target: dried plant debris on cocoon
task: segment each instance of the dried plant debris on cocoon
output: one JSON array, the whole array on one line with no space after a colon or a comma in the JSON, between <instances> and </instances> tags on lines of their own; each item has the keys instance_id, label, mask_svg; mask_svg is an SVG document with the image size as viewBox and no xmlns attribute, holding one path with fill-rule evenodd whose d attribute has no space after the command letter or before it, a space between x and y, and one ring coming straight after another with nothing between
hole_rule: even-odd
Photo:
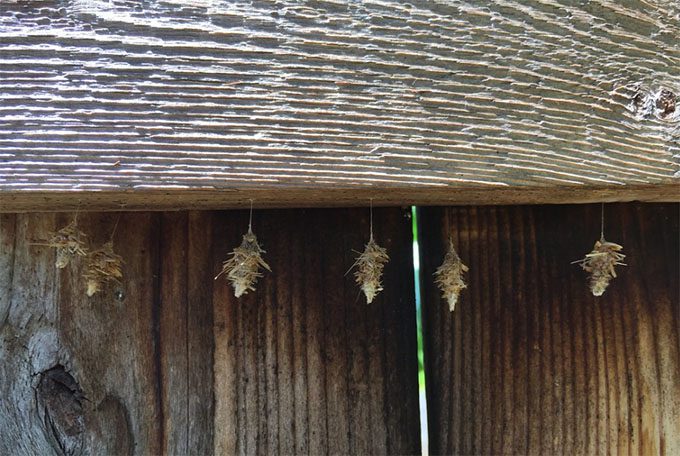
<instances>
[{"instance_id":1,"label":"dried plant debris on cocoon","mask_svg":"<svg viewBox=\"0 0 680 456\"><path fill-rule=\"evenodd\" d=\"M385 248L379 246L371 235L369 241L366 245L364 250L358 257L350 270L356 266L355 276L356 282L364 293L368 304L372 302L379 292L383 290L382 283L382 275L385 264L389 261L389 257Z\"/></svg>"},{"instance_id":2,"label":"dried plant debris on cocoon","mask_svg":"<svg viewBox=\"0 0 680 456\"><path fill-rule=\"evenodd\" d=\"M262 254L267 253L260 246L253 231L249 228L248 232L244 235L241 245L237 247L230 253L231 257L223 262L222 271L214 278L216 279L224 274L234 289L234 294L238 298L250 291L255 291L255 285L259 277L262 277L261 267L271 272L271 267L262 259Z\"/></svg>"},{"instance_id":3,"label":"dried plant debris on cocoon","mask_svg":"<svg viewBox=\"0 0 680 456\"><path fill-rule=\"evenodd\" d=\"M462 274L470 270L461 260L454 247L452 239L449 242L449 248L445 256L443 263L438 268L434 274L436 283L442 292L442 297L448 301L450 311L453 312L458 301L461 291L467 287Z\"/></svg>"},{"instance_id":4,"label":"dried plant debris on cocoon","mask_svg":"<svg viewBox=\"0 0 680 456\"><path fill-rule=\"evenodd\" d=\"M40 245L56 248L56 259L55 264L57 268L62 269L69 265L76 257L87 255L88 250L84 238L87 236L78 228L76 219L75 219L65 227L51 234L47 240L34 242L32 245Z\"/></svg>"},{"instance_id":5,"label":"dried plant debris on cocoon","mask_svg":"<svg viewBox=\"0 0 680 456\"><path fill-rule=\"evenodd\" d=\"M595 244L593 250L585 256L582 260L578 260L572 263L578 264L587 272L590 274L590 287L591 291L594 296L602 296L612 279L617 277L615 266L619 265L626 266L623 262L625 255L621 252L623 248L621 245L607 241L602 236Z\"/></svg>"},{"instance_id":6,"label":"dried plant debris on cocoon","mask_svg":"<svg viewBox=\"0 0 680 456\"><path fill-rule=\"evenodd\" d=\"M91 252L88 256L88 263L84 275L87 285L87 295L91 297L102 289L105 284L112 281L119 283L122 276L122 266L123 262L122 257L113 251L113 242L109 241L100 248Z\"/></svg>"}]
</instances>

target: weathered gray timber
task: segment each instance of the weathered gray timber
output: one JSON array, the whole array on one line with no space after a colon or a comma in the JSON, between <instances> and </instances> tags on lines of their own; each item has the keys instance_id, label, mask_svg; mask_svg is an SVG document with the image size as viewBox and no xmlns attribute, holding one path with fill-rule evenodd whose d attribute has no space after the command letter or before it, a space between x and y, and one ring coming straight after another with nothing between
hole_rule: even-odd
<instances>
[{"instance_id":1,"label":"weathered gray timber","mask_svg":"<svg viewBox=\"0 0 680 456\"><path fill-rule=\"evenodd\" d=\"M397 1L144 1L11 0L0 3L0 211L86 207L111 210L129 197L124 192L135 189L133 208L169 208L178 197L184 207L227 207L240 205L252 194L275 205L351 205L370 196L385 204L412 203L550 202L642 199L679 201L678 180L680 145L680 6L675 0L570 2L565 0L415 1L406 3Z\"/></svg>"}]
</instances>

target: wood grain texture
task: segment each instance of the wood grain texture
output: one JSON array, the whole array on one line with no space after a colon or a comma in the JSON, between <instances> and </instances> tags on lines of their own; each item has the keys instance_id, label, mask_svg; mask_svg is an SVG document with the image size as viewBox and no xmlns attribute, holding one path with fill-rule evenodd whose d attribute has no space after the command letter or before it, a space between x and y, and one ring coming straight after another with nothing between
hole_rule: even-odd
<instances>
[{"instance_id":1,"label":"wood grain texture","mask_svg":"<svg viewBox=\"0 0 680 456\"><path fill-rule=\"evenodd\" d=\"M226 282L220 278L214 287L215 353L215 430L215 453L226 454L414 454L420 453L415 319L410 222L399 209L375 210L375 238L389 250L392 259L385 270L385 289L371 305L367 305L350 275L344 276L356 257L352 249L361 251L368 238L368 210L334 210L260 211L255 213L254 230L266 251L264 258L272 268L258 283L256 292L236 300ZM237 218L221 213L214 223L214 269L218 270L227 253L239 243L248 223L245 211Z\"/></svg>"},{"instance_id":2,"label":"wood grain texture","mask_svg":"<svg viewBox=\"0 0 680 456\"><path fill-rule=\"evenodd\" d=\"M55 216L25 216L3 215L0 234L2 245L11 247L0 252L4 265L11 265L10 271L4 270L0 287L3 292L4 319L0 323L0 398L0 454L41 454L52 448L53 433L45 424L43 411L38 411L35 402L35 391L40 379L35 375L55 366L58 362L59 335L55 329L57 318L55 302L57 296L54 261L54 253L47 250L34 251L26 242L17 242L16 239L30 239L42 232L54 229Z\"/></svg>"},{"instance_id":3,"label":"wood grain texture","mask_svg":"<svg viewBox=\"0 0 680 456\"><path fill-rule=\"evenodd\" d=\"M124 257L124 282L106 287L102 293L87 299L82 278L83 261L59 272L54 268L55 255L51 249L28 244L67 224L74 214L0 214L0 422L0 454L244 454L419 453L417 364L410 222L399 209L375 210L376 237L389 249L393 259L386 269L386 289L370 307L360 299L352 277L343 275L353 261L352 249L361 249L368 235L368 210L340 210L256 211L255 226L275 272L262 278L256 292L237 302L223 280L213 281L221 261L239 241L247 225L246 212L122 212L114 238L116 251ZM111 213L80 213L79 224L94 247L108 241L119 214Z\"/></svg>"},{"instance_id":4,"label":"wood grain texture","mask_svg":"<svg viewBox=\"0 0 680 456\"><path fill-rule=\"evenodd\" d=\"M602 298L592 297L583 270L569 263L589 252L600 231L600 205L473 208L427 208L422 210L421 264L422 268L430 453L437 454L676 454L680 452L680 245L678 205L606 205L606 238L623 244L627 262ZM450 235L464 263L469 266L468 285L452 315L430 277L441 261Z\"/></svg>"},{"instance_id":5,"label":"wood grain texture","mask_svg":"<svg viewBox=\"0 0 680 456\"><path fill-rule=\"evenodd\" d=\"M0 356L3 360L0 384L3 399L0 409L0 454L209 454L212 450L213 431L212 338L210 329L212 320L211 293L204 290L212 285L213 272L209 262L204 239L209 240L209 213L122 213L115 237L115 250L124 257L125 283L106 287L104 292L91 298L86 296L82 278L83 262L61 271L54 268L54 252L48 248L29 245L30 240L46 238L48 232L69 223L73 214L4 215L0 227L1 244L12 247L0 251L3 267L0 286L4 293L1 309L9 309L0 328ZM52 426L51 422L68 422L67 391L53 387L33 401L34 390L41 392L40 381L55 366L63 366L83 393L80 419L84 424L77 435L68 435L67 426ZM118 215L92 213L79 215L79 225L94 247L109 240Z\"/></svg>"},{"instance_id":6,"label":"wood grain texture","mask_svg":"<svg viewBox=\"0 0 680 456\"><path fill-rule=\"evenodd\" d=\"M86 422L93 422L92 427L86 426L88 448L86 452L93 454L160 454L164 449L164 413L168 405L164 396L164 388L176 386L170 380L164 381L167 374L160 360L173 358L174 353L163 353L160 334L169 323L160 319L161 310L165 308L158 298L161 284L153 278L162 260L158 241L159 215L140 213L122 213L114 240L115 251L124 258L125 283L120 286L110 286L90 299L83 291L84 284L81 275L86 263L81 261L73 268L68 268L59 274L59 299L46 303L57 308L59 319L55 329L61 340L58 357L79 383L89 401L86 406ZM118 214L84 214L79 216L79 224L95 247L110 239ZM57 226L65 226L73 214L64 214L59 217ZM16 306L26 306L20 300ZM17 242L24 243L20 237Z\"/></svg>"},{"instance_id":7,"label":"wood grain texture","mask_svg":"<svg viewBox=\"0 0 680 456\"><path fill-rule=\"evenodd\" d=\"M201 198L201 190L211 194L212 207L228 207L238 201L232 191L258 191L280 205L291 205L295 195L307 194L305 205L325 206L324 190L333 189L364 198L373 190L413 191L408 203L452 204L451 189L463 195L486 190L500 202L535 202L531 196L541 191L559 201L569 189L573 201L587 201L590 188L620 190L622 199L649 199L645 187L656 187L657 199L678 201L680 141L680 75L680 10L675 0L603 0L581 3L564 0L419 1L280 1L274 2L138 1L10 0L0 4L0 191L5 211L45 209L44 198L57 191L62 205L99 199L104 208L116 207L115 197L100 199L111 192L125 201L127 191ZM148 199L147 209L165 201Z\"/></svg>"},{"instance_id":8,"label":"wood grain texture","mask_svg":"<svg viewBox=\"0 0 680 456\"><path fill-rule=\"evenodd\" d=\"M110 191L66 192L13 192L0 194L0 212L70 211L109 211L113 210L164 211L207 209L248 209L253 199L257 208L353 207L368 206L372 198L375 206L441 205L486 205L526 203L539 204L579 203L637 201L680 201L680 184L604 187L561 187L527 189L517 192L508 188L489 189L473 188L453 192L450 188L373 188L369 190L341 189L326 187L300 189L278 188L247 190L175 190L169 191L147 190L131 190L123 193Z\"/></svg>"}]
</instances>

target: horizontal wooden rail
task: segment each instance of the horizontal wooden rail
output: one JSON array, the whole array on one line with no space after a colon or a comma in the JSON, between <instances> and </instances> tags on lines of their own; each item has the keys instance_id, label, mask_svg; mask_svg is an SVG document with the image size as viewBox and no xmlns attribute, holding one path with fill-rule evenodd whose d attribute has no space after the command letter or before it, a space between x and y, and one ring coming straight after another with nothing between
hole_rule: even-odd
<instances>
[{"instance_id":1,"label":"horizontal wooden rail","mask_svg":"<svg viewBox=\"0 0 680 456\"><path fill-rule=\"evenodd\" d=\"M376 1L353 3L335 1L221 2L82 2L73 0L32 2L10 0L0 3L0 211L50 210L63 208L116 209L122 202L143 210L182 207L234 207L255 195L267 205L328 206L376 197L387 203L443 204L582 202L598 199L680 201L680 72L680 6L670 0L602 0L573 6L551 1L492 0L488 2Z\"/></svg>"},{"instance_id":2,"label":"horizontal wooden rail","mask_svg":"<svg viewBox=\"0 0 680 456\"><path fill-rule=\"evenodd\" d=\"M680 186L669 184L665 185L629 186L608 188L570 187L511 189L495 189L475 188L462 190L449 188L402 188L363 189L311 188L295 189L291 188L200 190L139 190L92 192L12 192L0 195L0 212L7 212L89 210L167 210L248 208L252 199L257 208L278 207L339 207L368 206L371 198L376 206L439 205L547 204L636 201L680 201Z\"/></svg>"}]
</instances>

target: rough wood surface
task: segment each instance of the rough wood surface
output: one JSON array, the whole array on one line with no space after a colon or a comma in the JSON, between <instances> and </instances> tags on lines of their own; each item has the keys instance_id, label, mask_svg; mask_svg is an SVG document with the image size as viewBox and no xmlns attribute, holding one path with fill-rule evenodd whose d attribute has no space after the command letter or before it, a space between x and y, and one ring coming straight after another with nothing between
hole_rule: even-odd
<instances>
[{"instance_id":1,"label":"rough wood surface","mask_svg":"<svg viewBox=\"0 0 680 456\"><path fill-rule=\"evenodd\" d=\"M385 270L385 289L371 305L367 305L350 275L344 276L357 255L351 250L362 250L369 231L367 210L336 210L284 211L256 212L253 224L254 230L266 251L264 258L273 269L258 284L258 292L237 300L223 279L214 286L215 352L215 427L222 430L215 437L215 452L221 454L414 454L420 452L415 322L410 221L401 210L383 209L375 211L375 237L389 250L392 260ZM219 213L214 224L213 264L216 270L228 251L238 244L247 225L247 212L242 212L239 219Z\"/></svg>"},{"instance_id":2,"label":"rough wood surface","mask_svg":"<svg viewBox=\"0 0 680 456\"><path fill-rule=\"evenodd\" d=\"M183 190L163 191L153 190L117 192L17 192L5 193L0 196L0 212L14 212L98 210L181 210L227 208L248 208L253 200L256 208L352 207L357 206L368 206L371 198L375 206L440 205L454 204L465 205L486 205L528 203L534 204L583 203L643 200L648 201L680 201L680 184L613 187L555 187L548 189L527 189L517 192L510 189L467 189L463 191L453 191L449 188L389 188L373 189L359 192L355 189L315 188L299 189L279 188L257 190Z\"/></svg>"},{"instance_id":3,"label":"rough wood surface","mask_svg":"<svg viewBox=\"0 0 680 456\"><path fill-rule=\"evenodd\" d=\"M327 454L331 453L404 454L419 453L417 365L410 223L399 208L375 210L376 234L395 257L386 270L388 287L370 307L360 300L351 277L343 275L354 259L351 249L360 249L368 233L368 210L256 211L255 226L275 272L261 279L258 291L237 302L224 282L212 280L228 251L238 244L247 224L247 212L122 213L115 237L115 249L125 259L123 284L108 286L102 294L87 299L80 275L83 264L57 272L52 249L28 245L69 222L72 214L0 214L0 454ZM118 214L87 213L79 215L79 225L95 246L109 239Z\"/></svg>"},{"instance_id":4,"label":"rough wood surface","mask_svg":"<svg viewBox=\"0 0 680 456\"><path fill-rule=\"evenodd\" d=\"M607 205L606 239L623 244L627 264L600 299L591 296L583 270L569 263L589 252L600 233L600 205L478 208L427 208L422 211L421 261L424 296L424 315L430 452L434 454L680 454L680 276L679 213L677 205L635 205ZM463 261L469 266L468 285L452 315L430 277L441 261L450 235Z\"/></svg>"},{"instance_id":5,"label":"rough wood surface","mask_svg":"<svg viewBox=\"0 0 680 456\"><path fill-rule=\"evenodd\" d=\"M543 198L565 199L564 186L574 202L587 200L591 188L623 191L617 198L678 200L680 137L680 75L680 8L675 0L602 0L595 2L496 0L486 2L304 1L283 0L278 2L138 1L11 0L0 3L0 210L46 209L44 198L60 191L59 205L91 201L88 191L101 191L100 204L109 209L131 189L141 193L159 190L200 199L199 188L213 193L211 207L228 207L239 201L231 191L257 190L281 205L291 204L295 195L307 194L305 205L327 205L324 189L340 189L356 199L377 188L413 192L406 203L457 203L447 196L455 188L464 202L466 192L485 190L498 202L535 202L531 196L543 191ZM148 199L147 207L168 203L165 199ZM651 185L656 189L653 196L643 190Z\"/></svg>"}]
</instances>

